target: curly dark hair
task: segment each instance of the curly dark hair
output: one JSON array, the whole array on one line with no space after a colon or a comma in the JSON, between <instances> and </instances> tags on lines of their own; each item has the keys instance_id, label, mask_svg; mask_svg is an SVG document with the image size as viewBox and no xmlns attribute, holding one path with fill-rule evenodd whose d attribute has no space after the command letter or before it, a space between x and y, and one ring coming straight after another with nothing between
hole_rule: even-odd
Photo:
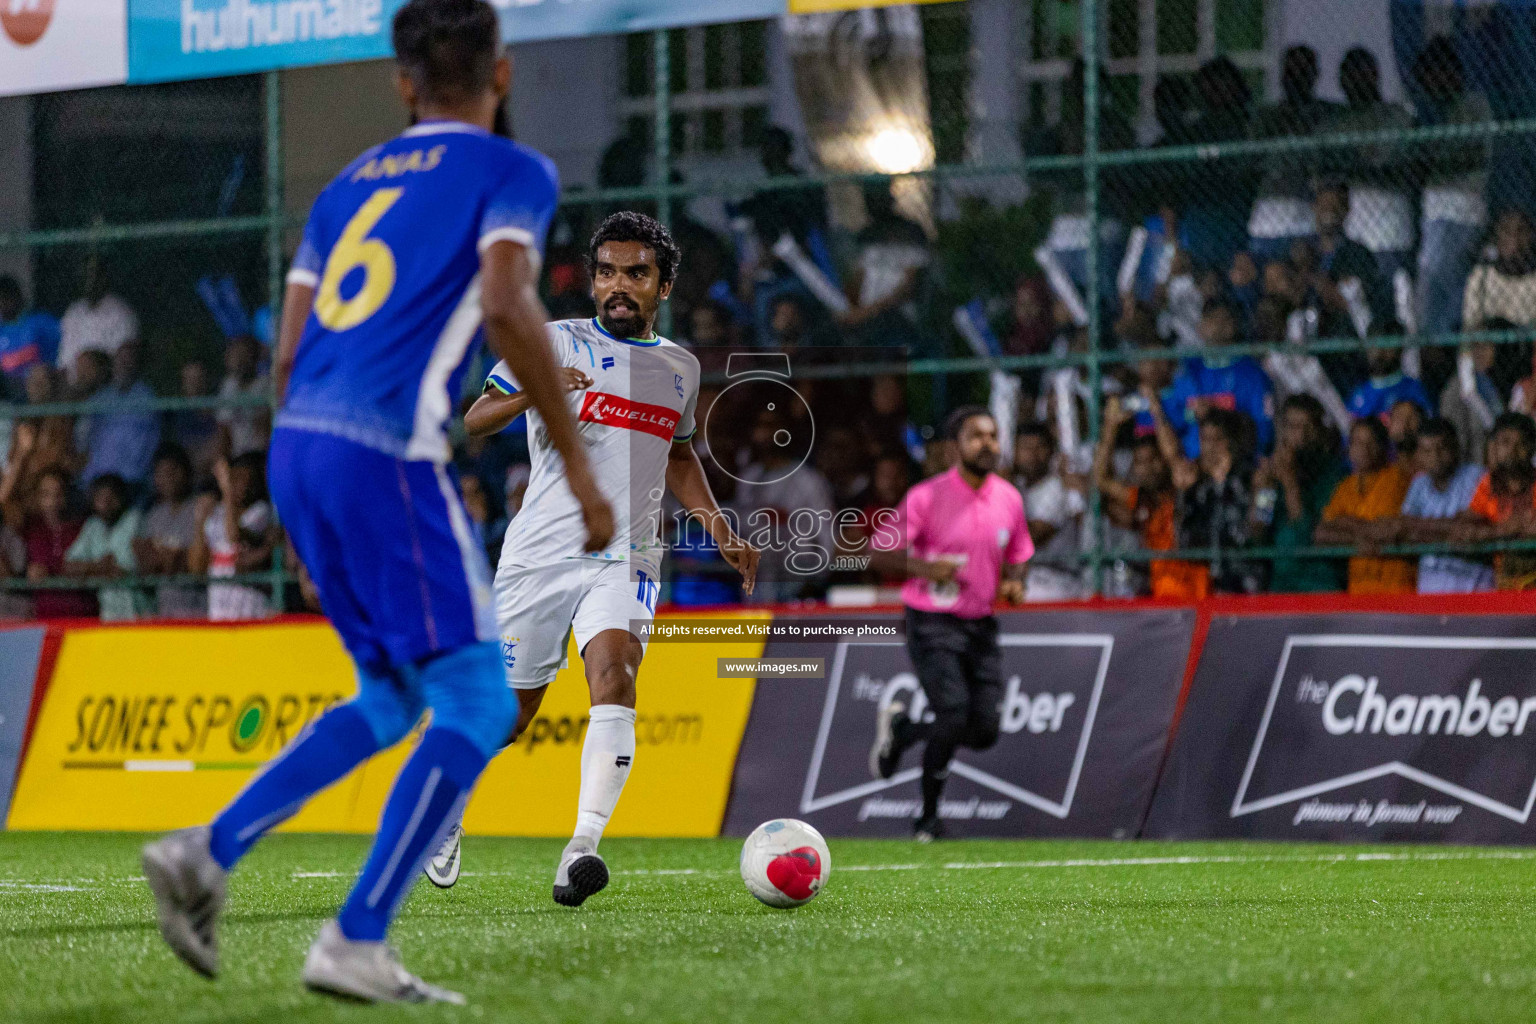
<instances>
[{"instance_id":1,"label":"curly dark hair","mask_svg":"<svg viewBox=\"0 0 1536 1024\"><path fill-rule=\"evenodd\" d=\"M585 262L587 275L595 276L598 250L601 245L611 242L639 242L654 251L661 284L665 285L674 281L682 260L682 253L665 226L650 216L632 211L621 211L608 216L600 225L590 240Z\"/></svg>"}]
</instances>

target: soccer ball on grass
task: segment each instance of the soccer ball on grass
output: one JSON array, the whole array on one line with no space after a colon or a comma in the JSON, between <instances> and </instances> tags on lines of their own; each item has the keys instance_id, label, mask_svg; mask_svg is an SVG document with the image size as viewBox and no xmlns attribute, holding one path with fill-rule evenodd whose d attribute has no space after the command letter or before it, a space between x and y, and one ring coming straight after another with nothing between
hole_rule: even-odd
<instances>
[{"instance_id":1,"label":"soccer ball on grass","mask_svg":"<svg viewBox=\"0 0 1536 1024\"><path fill-rule=\"evenodd\" d=\"M793 908L810 901L824 886L830 875L830 854L825 840L816 829L802 821L791 819L775 819L757 827L744 842L740 864L741 877L749 892L766 905L777 908Z\"/></svg>"}]
</instances>

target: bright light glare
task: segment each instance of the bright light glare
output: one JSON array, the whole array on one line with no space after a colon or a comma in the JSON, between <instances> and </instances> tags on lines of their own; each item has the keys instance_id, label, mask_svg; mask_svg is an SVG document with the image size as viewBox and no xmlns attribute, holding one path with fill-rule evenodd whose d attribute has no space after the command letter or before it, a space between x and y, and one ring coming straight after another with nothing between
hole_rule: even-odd
<instances>
[{"instance_id":1,"label":"bright light glare","mask_svg":"<svg viewBox=\"0 0 1536 1024\"><path fill-rule=\"evenodd\" d=\"M921 169L926 164L926 148L920 138L912 131L899 128L885 128L869 137L866 144L868 156L875 169L885 174L905 174Z\"/></svg>"}]
</instances>

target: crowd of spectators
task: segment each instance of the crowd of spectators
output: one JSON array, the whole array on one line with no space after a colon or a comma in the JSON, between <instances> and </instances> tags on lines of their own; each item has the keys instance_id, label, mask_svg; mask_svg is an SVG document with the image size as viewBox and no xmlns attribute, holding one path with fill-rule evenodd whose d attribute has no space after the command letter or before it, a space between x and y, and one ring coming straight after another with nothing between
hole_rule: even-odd
<instances>
[{"instance_id":1,"label":"crowd of spectators","mask_svg":"<svg viewBox=\"0 0 1536 1024\"><path fill-rule=\"evenodd\" d=\"M1029 186L1051 206L1033 263L1008 294L973 296L943 274L944 198L879 180L833 194L817 183L759 189L708 227L678 203L672 225L686 256L670 302L674 337L697 352L709 378L698 401L699 451L723 505L773 526L755 600L820 598L831 584L890 583L858 569L859 531L792 524L896 506L908 483L947 466L947 444L914 426L909 397L936 423L970 384L895 376L794 381L800 401L769 406L717 382L729 351L787 352L799 366L955 352L954 300L980 299L969 349L1021 355L1080 353L1090 347L1088 306L1102 304L1100 349L1115 354L1093 396L1088 373L1071 368L1021 374L1009 471L1025 497L1037 551L1026 580L1030 600L1068 600L1092 593L1194 597L1210 593L1468 591L1536 583L1536 554L1384 556L1379 549L1400 543L1457 544L1535 536L1536 365L1521 333L1536 329L1536 227L1517 190L1495 189L1497 150L1476 139L1451 145L1386 141L1227 158L1106 167L1101 175L1100 280L1087 281L1087 209L1078 172L1034 174ZM199 360L179 366L174 397L230 402L156 412L144 373L139 317L91 256L75 299L58 318L30 308L16 280L0 277L0 388L19 407L88 400L88 413L23 415L0 423L0 557L18 585L0 597L0 614L245 618L304 603L301 587L281 595L255 578L276 567L299 573L265 498L269 340L236 332L224 343L221 379ZM1221 56L1157 88L1158 147L1486 122L1490 102L1447 38L1431 38L1404 76L1404 104L1384 101L1376 56L1354 48L1337 69L1343 103L1318 97L1318 56L1303 45L1284 53L1277 101L1258 103L1239 67ZM499 436L461 441L455 453L472 529L493 560L528 487L527 429L521 420ZM668 506L669 599L683 604L727 603L743 597L712 543ZM554 317L591 315L583 243L603 207L578 201L560 210L546 258L548 304ZM1059 121L1020 135L1028 157L1084 151L1081 61L1065 83ZM784 182L805 177L788 131L767 127L759 151L763 173ZM600 185L643 182L646 147L623 138L603 157ZM1102 88L1100 149L1133 147L1136 135ZM1457 331L1507 332L1517 343L1427 344ZM815 436L803 465L776 437ZM1359 344L1316 354L1303 343L1343 338ZM1350 559L1302 553L1313 545L1354 548ZM1086 418L1095 399L1104 411L1097 446ZM1131 554L1195 549L1197 560ZM1104 553L1102 576L1089 571L1091 549Z\"/></svg>"}]
</instances>

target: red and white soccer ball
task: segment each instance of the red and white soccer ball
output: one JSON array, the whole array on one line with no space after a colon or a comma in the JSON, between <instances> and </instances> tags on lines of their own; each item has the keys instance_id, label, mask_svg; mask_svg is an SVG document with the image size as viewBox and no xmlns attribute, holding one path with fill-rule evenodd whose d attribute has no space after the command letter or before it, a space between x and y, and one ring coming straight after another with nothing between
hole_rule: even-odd
<instances>
[{"instance_id":1,"label":"red and white soccer ball","mask_svg":"<svg viewBox=\"0 0 1536 1024\"><path fill-rule=\"evenodd\" d=\"M757 827L744 843L740 864L741 876L749 892L766 905L777 908L793 908L810 901L825 885L830 875L831 861L827 843L817 830L804 822L793 819L775 819Z\"/></svg>"}]
</instances>

